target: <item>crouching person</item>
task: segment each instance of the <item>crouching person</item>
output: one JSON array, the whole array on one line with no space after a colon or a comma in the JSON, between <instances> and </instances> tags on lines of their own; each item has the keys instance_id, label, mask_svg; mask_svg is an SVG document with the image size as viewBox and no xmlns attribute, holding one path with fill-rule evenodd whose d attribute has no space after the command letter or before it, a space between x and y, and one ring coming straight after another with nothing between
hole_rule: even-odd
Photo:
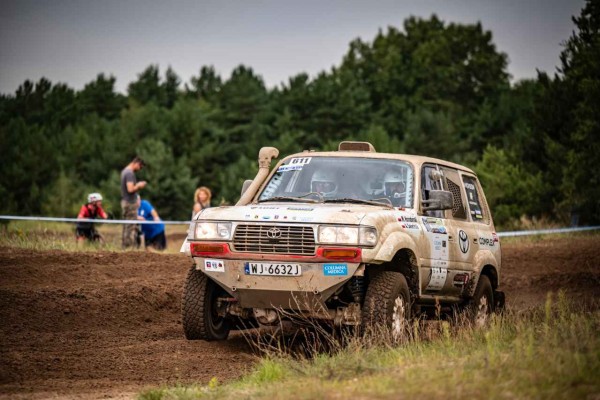
<instances>
[{"instance_id":1,"label":"crouching person","mask_svg":"<svg viewBox=\"0 0 600 400\"><path fill-rule=\"evenodd\" d=\"M90 193L87 198L87 203L82 206L76 219L107 219L108 216L102 207L102 197L100 193ZM92 222L83 221L76 224L76 233L77 245L80 246L87 240L94 242L104 242L102 237L96 230Z\"/></svg>"},{"instance_id":2,"label":"crouching person","mask_svg":"<svg viewBox=\"0 0 600 400\"><path fill-rule=\"evenodd\" d=\"M162 223L158 224L140 224L141 226L142 233L144 237L145 248L148 250L153 250L151 249L162 251L166 249L165 225ZM161 221L161 220L156 210L148 200L142 200L138 196L138 220L144 221Z\"/></svg>"}]
</instances>

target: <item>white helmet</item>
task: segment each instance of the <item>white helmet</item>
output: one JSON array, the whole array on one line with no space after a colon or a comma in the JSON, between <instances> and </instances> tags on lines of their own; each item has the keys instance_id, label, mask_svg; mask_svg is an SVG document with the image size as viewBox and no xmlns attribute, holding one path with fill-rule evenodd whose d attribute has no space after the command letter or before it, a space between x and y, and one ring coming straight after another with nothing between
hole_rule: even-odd
<instances>
[{"instance_id":1,"label":"white helmet","mask_svg":"<svg viewBox=\"0 0 600 400\"><path fill-rule=\"evenodd\" d=\"M390 171L385 174L384 179L384 192L386 196L396 196L401 193L403 194L405 190L405 183L401 173L394 171Z\"/></svg>"},{"instance_id":2,"label":"white helmet","mask_svg":"<svg viewBox=\"0 0 600 400\"><path fill-rule=\"evenodd\" d=\"M323 195L330 195L334 193L337 188L337 184L335 180L334 175L331 171L319 170L314 173L311 179L311 192L317 192Z\"/></svg>"},{"instance_id":3,"label":"white helmet","mask_svg":"<svg viewBox=\"0 0 600 400\"><path fill-rule=\"evenodd\" d=\"M103 199L101 194L99 193L90 193L87 198L88 204L98 201L102 201Z\"/></svg>"}]
</instances>

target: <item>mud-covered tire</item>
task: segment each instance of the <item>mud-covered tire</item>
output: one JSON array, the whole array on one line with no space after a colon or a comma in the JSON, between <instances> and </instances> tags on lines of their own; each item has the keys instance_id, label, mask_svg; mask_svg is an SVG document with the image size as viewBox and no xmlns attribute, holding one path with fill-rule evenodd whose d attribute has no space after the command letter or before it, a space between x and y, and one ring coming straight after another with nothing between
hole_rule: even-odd
<instances>
[{"instance_id":1,"label":"mud-covered tire","mask_svg":"<svg viewBox=\"0 0 600 400\"><path fill-rule=\"evenodd\" d=\"M473 297L467 306L467 314L470 320L477 326L483 326L489 320L489 316L494 312L494 298L492 286L488 276L484 275L480 275Z\"/></svg>"},{"instance_id":2,"label":"mud-covered tire","mask_svg":"<svg viewBox=\"0 0 600 400\"><path fill-rule=\"evenodd\" d=\"M374 276L369 283L362 310L362 324L365 329L387 327L391 329L392 334L396 337L403 334L411 314L411 302L410 293L406 279L401 273L389 271L383 271Z\"/></svg>"},{"instance_id":3,"label":"mud-covered tire","mask_svg":"<svg viewBox=\"0 0 600 400\"><path fill-rule=\"evenodd\" d=\"M224 294L223 290L203 273L192 266L188 273L184 287L182 299L182 319L183 327L186 339L191 340L197 340L201 339L209 341L214 340L224 340L228 337L231 327L230 320L216 315L216 301L218 296Z\"/></svg>"}]
</instances>

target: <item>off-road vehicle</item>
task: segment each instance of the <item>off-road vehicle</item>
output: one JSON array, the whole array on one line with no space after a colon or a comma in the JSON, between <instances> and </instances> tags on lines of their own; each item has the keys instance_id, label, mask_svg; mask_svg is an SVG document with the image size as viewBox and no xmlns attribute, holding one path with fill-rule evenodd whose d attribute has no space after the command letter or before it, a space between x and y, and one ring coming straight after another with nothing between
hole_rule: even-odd
<instances>
[{"instance_id":1,"label":"off-road vehicle","mask_svg":"<svg viewBox=\"0 0 600 400\"><path fill-rule=\"evenodd\" d=\"M474 172L463 166L429 157L378 153L369 142L341 142L337 151L325 152L307 151L285 157L270 171L271 160L279 155L276 148L262 148L259 154L259 172L255 178L244 183L241 197L236 205L206 209L195 215L181 250L194 260L184 287L182 310L184 332L188 339L223 340L234 329L244 326L278 324L291 313L338 326L376 324L388 325L394 333L401 328L405 319L433 308L467 308L475 318L484 318L504 301L503 293L499 291L501 259L500 244L482 188Z\"/></svg>"}]
</instances>

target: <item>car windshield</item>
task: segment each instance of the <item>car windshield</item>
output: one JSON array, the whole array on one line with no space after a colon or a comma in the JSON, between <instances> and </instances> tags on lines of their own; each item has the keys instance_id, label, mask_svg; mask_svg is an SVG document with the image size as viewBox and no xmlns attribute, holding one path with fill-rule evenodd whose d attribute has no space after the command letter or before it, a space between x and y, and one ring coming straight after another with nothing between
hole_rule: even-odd
<instances>
[{"instance_id":1,"label":"car windshield","mask_svg":"<svg viewBox=\"0 0 600 400\"><path fill-rule=\"evenodd\" d=\"M358 203L362 200L389 206L390 202L394 207L412 207L413 191L413 171L411 165L403 161L388 159L374 159L354 157L296 157L284 161L273 175L259 197L258 202L271 201L341 202Z\"/></svg>"}]
</instances>

